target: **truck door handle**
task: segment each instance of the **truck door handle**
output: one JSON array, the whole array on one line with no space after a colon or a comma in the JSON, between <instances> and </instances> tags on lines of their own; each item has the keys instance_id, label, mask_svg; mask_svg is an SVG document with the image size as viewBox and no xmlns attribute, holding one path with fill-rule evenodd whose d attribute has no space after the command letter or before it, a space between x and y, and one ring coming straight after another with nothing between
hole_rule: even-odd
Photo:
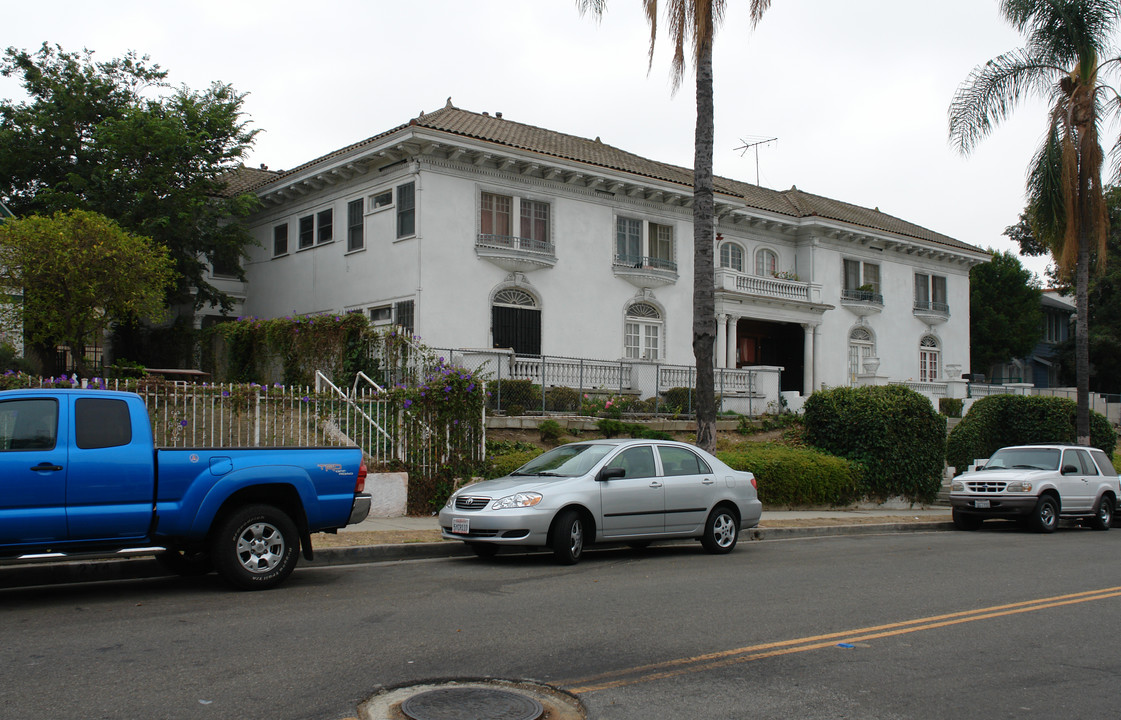
<instances>
[{"instance_id":1,"label":"truck door handle","mask_svg":"<svg viewBox=\"0 0 1121 720\"><path fill-rule=\"evenodd\" d=\"M64 468L61 467L63 466L55 465L45 462L43 462L38 465L31 467L30 470L37 472L56 471L60 471Z\"/></svg>"}]
</instances>

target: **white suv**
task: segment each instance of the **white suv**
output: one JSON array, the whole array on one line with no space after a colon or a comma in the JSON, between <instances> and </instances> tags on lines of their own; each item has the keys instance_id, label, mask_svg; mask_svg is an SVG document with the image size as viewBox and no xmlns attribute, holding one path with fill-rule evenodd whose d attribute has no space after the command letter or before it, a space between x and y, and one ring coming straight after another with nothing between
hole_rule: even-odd
<instances>
[{"instance_id":1,"label":"white suv","mask_svg":"<svg viewBox=\"0 0 1121 720\"><path fill-rule=\"evenodd\" d=\"M1020 519L1039 532L1054 532L1060 518L1087 520L1094 529L1109 530L1121 491L1118 475L1107 455L1097 448L1056 444L1005 447L995 452L987 461L953 479L950 497L954 523L959 529L976 530L985 519L1004 518Z\"/></svg>"}]
</instances>

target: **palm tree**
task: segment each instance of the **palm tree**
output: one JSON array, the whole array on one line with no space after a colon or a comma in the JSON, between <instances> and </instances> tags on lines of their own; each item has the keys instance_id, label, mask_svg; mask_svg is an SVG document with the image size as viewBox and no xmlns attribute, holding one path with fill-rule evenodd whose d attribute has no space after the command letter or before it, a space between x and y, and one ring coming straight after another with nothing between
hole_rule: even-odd
<instances>
[{"instance_id":1,"label":"palm tree","mask_svg":"<svg viewBox=\"0 0 1121 720\"><path fill-rule=\"evenodd\" d=\"M717 336L715 315L714 262L715 212L712 162L714 133L712 46L716 30L723 20L726 0L666 0L664 7L669 26L669 37L674 49L671 70L674 94L680 86L686 67L685 46L691 46L696 74L696 94L697 116L695 135L693 226L694 230L693 345L697 373L696 388L697 445L709 451L716 449L716 414L714 368L714 348ZM641 0L651 33L649 54L651 66L658 27L658 0ZM598 19L606 9L606 0L576 0L582 14L591 11ZM750 0L751 27L755 27L770 4L770 0Z\"/></svg>"},{"instance_id":2,"label":"palm tree","mask_svg":"<svg viewBox=\"0 0 1121 720\"><path fill-rule=\"evenodd\" d=\"M1048 246L1062 275L1075 281L1077 318L1076 337L1077 435L1079 444L1090 444L1088 389L1089 368L1088 335L1088 285L1092 251L1100 267L1105 262L1108 221L1101 180L1103 154L1099 140L1099 124L1106 106L1121 111L1121 95L1104 81L1104 73L1117 70L1120 60L1109 44L1121 16L1121 0L1001 0L1000 12L1026 39L1024 47L1003 54L975 68L956 93L949 110L949 136L961 154L968 154L994 127L1011 114L1016 104L1028 96L1043 96L1050 103L1049 126L1043 142L1032 162L1027 184L1027 215L1034 234Z\"/></svg>"}]
</instances>

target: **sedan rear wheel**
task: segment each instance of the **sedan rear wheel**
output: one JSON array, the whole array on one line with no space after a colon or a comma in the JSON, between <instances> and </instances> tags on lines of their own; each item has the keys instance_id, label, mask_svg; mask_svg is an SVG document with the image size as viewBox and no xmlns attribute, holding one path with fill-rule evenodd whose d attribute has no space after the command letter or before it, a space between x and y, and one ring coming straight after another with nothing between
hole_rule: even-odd
<instances>
[{"instance_id":1,"label":"sedan rear wheel","mask_svg":"<svg viewBox=\"0 0 1121 720\"><path fill-rule=\"evenodd\" d=\"M703 547L710 553L717 554L723 554L729 552L737 545L739 522L734 513L726 507L718 507L712 511L707 520L705 526L704 533L701 539Z\"/></svg>"},{"instance_id":2,"label":"sedan rear wheel","mask_svg":"<svg viewBox=\"0 0 1121 720\"><path fill-rule=\"evenodd\" d=\"M570 509L562 512L557 518L551 543L554 557L557 563L565 565L571 565L578 562L582 554L585 539L585 525L582 516L575 510Z\"/></svg>"}]
</instances>

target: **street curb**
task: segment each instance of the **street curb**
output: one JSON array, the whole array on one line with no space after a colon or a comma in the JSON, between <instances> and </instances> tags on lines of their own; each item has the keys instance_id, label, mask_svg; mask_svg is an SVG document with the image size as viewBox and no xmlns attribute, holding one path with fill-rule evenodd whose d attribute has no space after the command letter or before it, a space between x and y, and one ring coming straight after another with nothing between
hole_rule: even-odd
<instances>
[{"instance_id":1,"label":"street curb","mask_svg":"<svg viewBox=\"0 0 1121 720\"><path fill-rule=\"evenodd\" d=\"M0 590L59 584L166 577L166 571L153 558L134 558L121 560L102 560L70 561L44 564L0 566ZM314 552L315 559L310 562L303 560L298 567L310 568L427 559L441 559L474 556L473 552L464 542L405 543L318 549ZM781 540L804 538L941 531L954 529L953 522L924 522L918 523L863 524L786 528L754 528L743 532L740 539L748 541Z\"/></svg>"}]
</instances>

